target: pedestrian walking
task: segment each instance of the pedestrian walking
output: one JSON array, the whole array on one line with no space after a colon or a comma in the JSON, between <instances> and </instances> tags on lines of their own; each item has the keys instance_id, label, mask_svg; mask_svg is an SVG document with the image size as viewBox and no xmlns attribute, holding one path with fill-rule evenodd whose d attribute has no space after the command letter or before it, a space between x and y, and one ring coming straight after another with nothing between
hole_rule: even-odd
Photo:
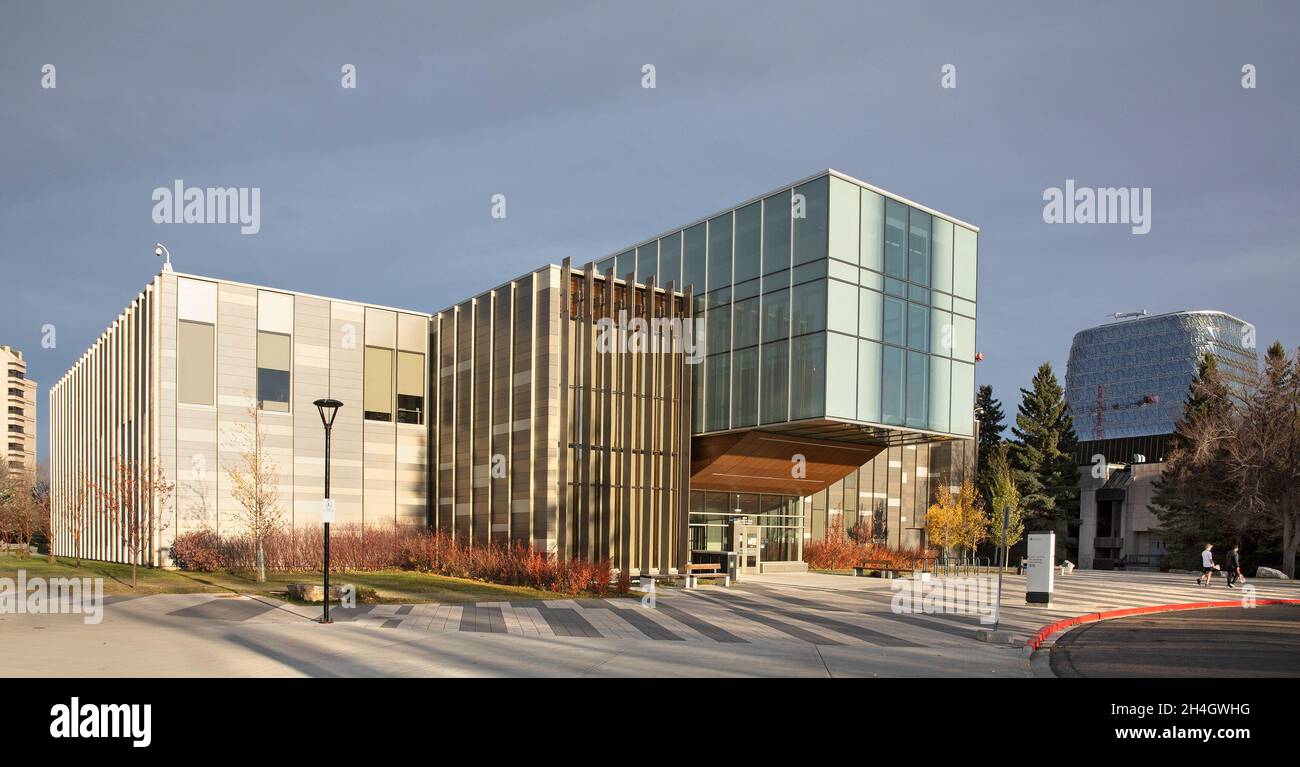
<instances>
[{"instance_id":1,"label":"pedestrian walking","mask_svg":"<svg viewBox=\"0 0 1300 767\"><path fill-rule=\"evenodd\" d=\"M1227 556L1226 570L1227 588L1235 588L1234 584L1241 578L1241 572L1239 550L1239 545L1234 545Z\"/></svg>"},{"instance_id":2,"label":"pedestrian walking","mask_svg":"<svg viewBox=\"0 0 1300 767\"><path fill-rule=\"evenodd\" d=\"M1202 574L1197 580L1197 585L1209 587L1213 572L1219 567L1214 563L1212 551L1213 544L1206 543L1202 555Z\"/></svg>"}]
</instances>

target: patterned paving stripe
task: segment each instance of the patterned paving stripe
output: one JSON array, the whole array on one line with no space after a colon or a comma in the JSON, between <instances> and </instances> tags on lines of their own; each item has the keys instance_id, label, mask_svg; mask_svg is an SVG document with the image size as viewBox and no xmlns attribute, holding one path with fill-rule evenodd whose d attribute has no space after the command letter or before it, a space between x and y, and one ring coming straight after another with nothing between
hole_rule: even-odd
<instances>
[{"instance_id":1,"label":"patterned paving stripe","mask_svg":"<svg viewBox=\"0 0 1300 767\"><path fill-rule=\"evenodd\" d=\"M464 605L459 624L459 631L464 632L495 633L507 633L505 622L501 608L496 606Z\"/></svg>"},{"instance_id":2,"label":"patterned paving stripe","mask_svg":"<svg viewBox=\"0 0 1300 767\"><path fill-rule=\"evenodd\" d=\"M404 604L399 607L396 611L395 615L407 615L411 614L415 606L410 604Z\"/></svg>"},{"instance_id":3,"label":"patterned paving stripe","mask_svg":"<svg viewBox=\"0 0 1300 767\"><path fill-rule=\"evenodd\" d=\"M228 621L246 621L276 608L259 600L214 598L208 601L172 611L168 614L178 617Z\"/></svg>"},{"instance_id":4,"label":"patterned paving stripe","mask_svg":"<svg viewBox=\"0 0 1300 767\"><path fill-rule=\"evenodd\" d=\"M394 618L386 620L381 624L380 628L395 628L401 625L403 621L399 618Z\"/></svg>"},{"instance_id":5,"label":"patterned paving stripe","mask_svg":"<svg viewBox=\"0 0 1300 767\"><path fill-rule=\"evenodd\" d=\"M540 601L513 601L509 604L514 608L531 608L537 610L552 631L557 636L604 638L602 634L594 627L573 608L559 608L551 607Z\"/></svg>"},{"instance_id":6,"label":"patterned paving stripe","mask_svg":"<svg viewBox=\"0 0 1300 767\"><path fill-rule=\"evenodd\" d=\"M727 610L750 620L811 644L839 646L845 643L771 617L758 609L750 609L761 606L747 600L733 600L701 595L697 592L687 592L697 599L717 604ZM795 613L787 614L778 609L762 606L766 612L774 612L785 617L793 616L810 623L810 616ZM749 606L741 606L738 602Z\"/></svg>"},{"instance_id":7,"label":"patterned paving stripe","mask_svg":"<svg viewBox=\"0 0 1300 767\"><path fill-rule=\"evenodd\" d=\"M923 647L923 644L885 633L807 611L798 611L771 604L766 604L729 594L726 600L754 610L774 613L783 617L795 619L831 630L877 646L896 647ZM703 597L710 600L715 597Z\"/></svg>"},{"instance_id":8,"label":"patterned paving stripe","mask_svg":"<svg viewBox=\"0 0 1300 767\"><path fill-rule=\"evenodd\" d=\"M641 612L639 608L623 609L616 608L605 600L593 599L591 600L579 600L580 605L585 609L601 609L609 611L634 627L649 639L667 641L684 641L683 637L676 634Z\"/></svg>"},{"instance_id":9,"label":"patterned paving stripe","mask_svg":"<svg viewBox=\"0 0 1300 767\"><path fill-rule=\"evenodd\" d=\"M841 609L855 615L892 621L949 635L969 639L974 638L974 631L984 626L979 621L979 615L946 614L940 613L895 613L891 610L872 610L864 611ZM855 592L854 597L861 602L885 605L892 603L892 594L869 592ZM1037 623L1032 627L1026 625L1025 630L1037 629ZM801 600L809 606L818 604L805 600ZM792 617L801 616L801 613L791 613ZM775 598L775 595L763 594Z\"/></svg>"},{"instance_id":10,"label":"patterned paving stripe","mask_svg":"<svg viewBox=\"0 0 1300 767\"><path fill-rule=\"evenodd\" d=\"M678 607L666 603L662 600L658 600L654 609L662 612L670 618L714 641L721 643L749 643L749 641L730 632Z\"/></svg>"}]
</instances>

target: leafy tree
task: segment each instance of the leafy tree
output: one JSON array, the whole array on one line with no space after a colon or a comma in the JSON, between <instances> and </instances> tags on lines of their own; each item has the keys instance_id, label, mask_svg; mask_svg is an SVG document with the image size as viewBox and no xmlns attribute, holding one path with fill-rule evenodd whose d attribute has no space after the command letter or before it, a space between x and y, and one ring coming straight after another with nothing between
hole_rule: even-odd
<instances>
[{"instance_id":1,"label":"leafy tree","mask_svg":"<svg viewBox=\"0 0 1300 767\"><path fill-rule=\"evenodd\" d=\"M1022 398L1012 432L1015 438L1011 451L1011 465L1025 515L1027 528L1033 530L1054 530L1068 552L1074 543L1069 536L1072 527L1077 527L1079 514L1078 495L1078 476L1074 456L1077 440L1062 389L1049 363L1044 362L1038 369L1028 390L1021 388Z\"/></svg>"},{"instance_id":2,"label":"leafy tree","mask_svg":"<svg viewBox=\"0 0 1300 767\"><path fill-rule=\"evenodd\" d=\"M999 564L1003 564L1002 559L1003 552L1023 539L1025 528L1019 493L1010 463L1008 445L1004 443L994 448L988 462L988 471L991 483L990 488L991 497L990 510L990 538L997 547ZM1003 515L1006 508L1011 508L1007 522L1005 541L1003 537Z\"/></svg>"},{"instance_id":3,"label":"leafy tree","mask_svg":"<svg viewBox=\"0 0 1300 767\"><path fill-rule=\"evenodd\" d=\"M936 490L935 501L927 511L927 537L930 543L942 547L946 555L953 548L967 548L973 552L976 546L988 537L988 519L985 506L971 479L964 480L957 493L953 493L948 484L940 484Z\"/></svg>"}]
</instances>

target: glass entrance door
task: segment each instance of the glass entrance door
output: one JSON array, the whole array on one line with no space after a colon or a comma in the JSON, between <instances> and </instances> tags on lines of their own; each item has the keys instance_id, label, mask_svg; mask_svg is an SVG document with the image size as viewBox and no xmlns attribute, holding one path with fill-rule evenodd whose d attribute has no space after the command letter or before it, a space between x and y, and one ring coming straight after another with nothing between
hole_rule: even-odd
<instances>
[{"instance_id":1,"label":"glass entrance door","mask_svg":"<svg viewBox=\"0 0 1300 767\"><path fill-rule=\"evenodd\" d=\"M734 528L735 534L734 549L737 553L737 564L738 574L757 574L761 571L762 553L762 530L760 526L748 524L736 524Z\"/></svg>"}]
</instances>

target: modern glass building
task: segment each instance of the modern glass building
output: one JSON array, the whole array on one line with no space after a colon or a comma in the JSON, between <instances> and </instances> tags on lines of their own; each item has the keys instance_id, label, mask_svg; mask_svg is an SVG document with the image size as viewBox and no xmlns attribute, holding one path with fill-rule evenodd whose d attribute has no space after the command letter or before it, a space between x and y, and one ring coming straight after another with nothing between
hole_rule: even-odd
<instances>
[{"instance_id":1,"label":"modern glass building","mask_svg":"<svg viewBox=\"0 0 1300 767\"><path fill-rule=\"evenodd\" d=\"M1149 461L1163 460L1165 436L1172 434L1200 363L1206 354L1214 354L1222 374L1230 380L1243 380L1255 369L1253 326L1238 318L1219 311L1181 311L1114 322L1080 331L1074 337L1067 365L1065 392L1084 461L1107 448L1119 458L1135 452L1145 455Z\"/></svg>"},{"instance_id":2,"label":"modern glass building","mask_svg":"<svg viewBox=\"0 0 1300 767\"><path fill-rule=\"evenodd\" d=\"M919 545L930 493L905 493L921 513L906 514L902 501L904 483L917 487L917 465L929 480L955 482L950 449L928 474L930 443L973 437L973 416L978 228L835 171L828 171L654 237L597 262L598 272L641 281L684 283L691 289L693 311L706 325L706 357L694 380L692 403L692 549L730 548L739 523L761 525L769 562L798 559L799 543L835 524L834 513L883 506L870 516L874 537L900 546ZM889 446L910 448L885 455L878 491L875 469L860 470ZM802 456L804 473L792 473L793 456ZM862 495L845 502L845 482ZM958 451L957 465L964 473L966 453ZM892 466L895 494L887 493ZM924 455L919 464L913 454L919 445Z\"/></svg>"},{"instance_id":3,"label":"modern glass building","mask_svg":"<svg viewBox=\"0 0 1300 767\"><path fill-rule=\"evenodd\" d=\"M237 458L225 437L260 413L293 525L320 522L322 431L312 400L330 396L345 402L334 428L332 488L340 523L431 526L470 545L521 543L566 557L609 558L617 568L635 571L680 569L691 559L735 551L743 572L800 567L803 542L841 527L899 547L923 544L924 513L939 483L957 484L972 465L977 231L972 225L829 170L573 269L569 262L543 267L431 315L163 271L50 392L55 524L65 524L78 490L126 458L156 465L177 484L176 496L152 535L149 563L167 563L170 538L199 524L230 532L240 516L221 468ZM123 556L104 509L95 506L87 541L56 529L59 552L111 559ZM702 355L674 345L609 346L606 333L617 325L646 341L689 330Z\"/></svg>"},{"instance_id":4,"label":"modern glass building","mask_svg":"<svg viewBox=\"0 0 1300 767\"><path fill-rule=\"evenodd\" d=\"M1249 323L1223 312L1202 310L1140 316L1083 330L1075 335L1068 360L1065 395L1080 443L1076 455L1079 467L1081 512L1079 555L1081 567L1110 569L1123 561L1126 566L1157 565L1164 552L1157 518L1149 508L1167 448L1204 355L1214 354L1220 373L1229 381L1243 381L1255 371L1254 328Z\"/></svg>"}]
</instances>

